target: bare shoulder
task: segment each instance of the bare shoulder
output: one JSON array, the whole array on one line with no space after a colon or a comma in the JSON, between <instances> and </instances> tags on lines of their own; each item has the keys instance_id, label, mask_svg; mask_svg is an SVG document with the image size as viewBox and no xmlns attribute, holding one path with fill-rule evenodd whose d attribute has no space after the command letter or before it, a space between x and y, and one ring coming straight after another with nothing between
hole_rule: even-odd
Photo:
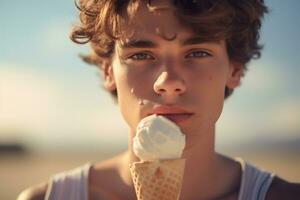
<instances>
[{"instance_id":1,"label":"bare shoulder","mask_svg":"<svg viewBox=\"0 0 300 200\"><path fill-rule=\"evenodd\" d=\"M36 185L24 190L24 191L21 192L18 197L17 200L44 200L47 189L47 183L43 183Z\"/></svg>"},{"instance_id":2,"label":"bare shoulder","mask_svg":"<svg viewBox=\"0 0 300 200\"><path fill-rule=\"evenodd\" d=\"M90 199L124 199L122 200L131 199L136 199L134 188L130 186L131 176L129 180L126 172L130 173L128 168L127 162L123 162L127 155L128 154L124 153L112 158L108 160L103 161L94 165L90 170L89 183L89 195Z\"/></svg>"},{"instance_id":3,"label":"bare shoulder","mask_svg":"<svg viewBox=\"0 0 300 200\"><path fill-rule=\"evenodd\" d=\"M299 200L300 198L300 183L292 183L282 179L278 177L275 177L270 187L270 189L267 195L267 200L279 200L284 199L295 200Z\"/></svg>"},{"instance_id":4,"label":"bare shoulder","mask_svg":"<svg viewBox=\"0 0 300 200\"><path fill-rule=\"evenodd\" d=\"M89 182L90 186L96 185L98 186L100 185L105 186L109 185L109 183L113 182L119 178L119 169L122 162L122 156L119 155L119 156L114 157L107 160L102 161L93 165L90 170L89 175ZM110 180L108 183L107 180Z\"/></svg>"}]
</instances>

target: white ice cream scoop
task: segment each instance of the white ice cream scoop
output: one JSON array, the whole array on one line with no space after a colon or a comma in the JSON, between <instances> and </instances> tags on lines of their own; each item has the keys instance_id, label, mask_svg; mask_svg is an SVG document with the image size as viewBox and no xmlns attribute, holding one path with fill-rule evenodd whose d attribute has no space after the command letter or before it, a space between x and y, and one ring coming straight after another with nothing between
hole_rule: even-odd
<instances>
[{"instance_id":1,"label":"white ice cream scoop","mask_svg":"<svg viewBox=\"0 0 300 200\"><path fill-rule=\"evenodd\" d=\"M185 136L177 125L168 119L162 116L158 115L151 115L141 120L137 127L136 134L133 140L133 150L137 157L138 157L143 161L163 160L170 159L176 159L181 158L182 152L185 146Z\"/></svg>"}]
</instances>

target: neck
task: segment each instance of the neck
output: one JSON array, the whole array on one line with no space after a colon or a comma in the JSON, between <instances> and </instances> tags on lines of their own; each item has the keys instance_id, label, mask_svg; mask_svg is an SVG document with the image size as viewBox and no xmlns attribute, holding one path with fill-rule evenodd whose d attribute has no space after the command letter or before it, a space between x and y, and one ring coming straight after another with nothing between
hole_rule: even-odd
<instances>
[{"instance_id":1,"label":"neck","mask_svg":"<svg viewBox=\"0 0 300 200\"><path fill-rule=\"evenodd\" d=\"M221 199L230 194L230 195L236 192L239 186L240 178L240 166L235 162L215 152L215 126L203 130L193 138L188 138L186 147L183 153L182 157L186 159L185 173L184 176L180 199Z\"/></svg>"},{"instance_id":2,"label":"neck","mask_svg":"<svg viewBox=\"0 0 300 200\"><path fill-rule=\"evenodd\" d=\"M184 177L181 194L181 199L200 199L198 194L203 194L203 199L205 199L204 197L210 189L211 185L215 185L216 177L218 174L219 157L215 151L215 146L214 127L211 129L201 133L205 133L197 136L202 138L195 138L187 140L187 144L182 156L182 157L186 159L185 172Z\"/></svg>"}]
</instances>

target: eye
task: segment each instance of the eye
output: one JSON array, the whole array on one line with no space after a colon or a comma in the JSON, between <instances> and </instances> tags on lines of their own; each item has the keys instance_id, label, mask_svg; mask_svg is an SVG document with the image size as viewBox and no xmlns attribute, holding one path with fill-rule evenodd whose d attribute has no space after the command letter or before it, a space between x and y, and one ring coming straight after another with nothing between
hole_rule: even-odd
<instances>
[{"instance_id":1,"label":"eye","mask_svg":"<svg viewBox=\"0 0 300 200\"><path fill-rule=\"evenodd\" d=\"M204 51L196 50L198 51L193 51L189 53L184 57L188 58L199 58L211 56L212 55Z\"/></svg>"},{"instance_id":2,"label":"eye","mask_svg":"<svg viewBox=\"0 0 300 200\"><path fill-rule=\"evenodd\" d=\"M130 59L135 60L154 60L154 57L146 53L137 53L132 55L128 58Z\"/></svg>"}]
</instances>

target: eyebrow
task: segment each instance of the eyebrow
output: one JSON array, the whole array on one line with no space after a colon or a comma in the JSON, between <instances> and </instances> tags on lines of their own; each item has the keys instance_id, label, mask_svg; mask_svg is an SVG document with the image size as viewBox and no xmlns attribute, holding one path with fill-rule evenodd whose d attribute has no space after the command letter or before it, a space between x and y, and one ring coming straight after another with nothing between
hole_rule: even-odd
<instances>
[{"instance_id":1,"label":"eyebrow","mask_svg":"<svg viewBox=\"0 0 300 200\"><path fill-rule=\"evenodd\" d=\"M155 43L151 41L147 40L141 40L135 39L137 40L133 40L126 42L125 42L122 44L121 45L122 48L155 48L159 46Z\"/></svg>"},{"instance_id":2,"label":"eyebrow","mask_svg":"<svg viewBox=\"0 0 300 200\"><path fill-rule=\"evenodd\" d=\"M182 41L181 45L183 46L194 45L205 43L209 43L220 44L220 41L216 40L213 40L205 39L201 37L193 36L195 37L192 37L188 38L183 41Z\"/></svg>"},{"instance_id":3,"label":"eyebrow","mask_svg":"<svg viewBox=\"0 0 300 200\"><path fill-rule=\"evenodd\" d=\"M158 46L159 45L149 40L135 39L134 40L130 40L123 43L121 43L121 47L124 48L157 48ZM195 45L210 42L208 43L220 44L220 41L216 40L213 40L205 39L201 37L194 36L186 39L181 42L181 44L182 46Z\"/></svg>"}]
</instances>

